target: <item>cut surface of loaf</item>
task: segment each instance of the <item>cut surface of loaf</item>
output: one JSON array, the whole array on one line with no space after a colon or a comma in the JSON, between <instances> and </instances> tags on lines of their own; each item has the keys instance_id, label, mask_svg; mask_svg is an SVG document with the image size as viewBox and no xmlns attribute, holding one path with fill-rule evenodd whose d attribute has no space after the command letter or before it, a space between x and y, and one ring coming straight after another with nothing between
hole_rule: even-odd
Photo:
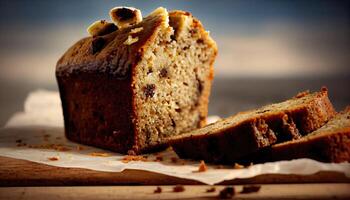
<instances>
[{"instance_id":1,"label":"cut surface of loaf","mask_svg":"<svg viewBox=\"0 0 350 200\"><path fill-rule=\"evenodd\" d=\"M240 113L188 133L170 138L169 142L177 154L182 158L201 159L209 162L224 163L233 163L248 155L273 144L291 140L297 139L321 127L335 115L335 111L328 97L328 90L324 88L319 92L311 93L302 93L289 100L279 103L268 105L258 109Z\"/></svg>"},{"instance_id":2,"label":"cut surface of loaf","mask_svg":"<svg viewBox=\"0 0 350 200\"><path fill-rule=\"evenodd\" d=\"M80 40L67 51L58 62L56 68L56 75L61 97L67 138L74 141L103 148L122 153L139 154L166 146L165 139L172 136L201 127L206 123L208 101L213 75L213 63L217 53L217 48L215 43L204 29L201 23L188 12L178 11L167 12L165 8L158 8L140 22L136 24L102 36L90 37Z\"/></svg>"},{"instance_id":3,"label":"cut surface of loaf","mask_svg":"<svg viewBox=\"0 0 350 200\"><path fill-rule=\"evenodd\" d=\"M327 123L319 129L300 139L286 142L274 145L265 149L248 159L254 162L262 162L284 160L288 160L300 158L308 158L324 162L342 162L346 161L350 162L350 107L347 107L343 112L339 113Z\"/></svg>"}]
</instances>

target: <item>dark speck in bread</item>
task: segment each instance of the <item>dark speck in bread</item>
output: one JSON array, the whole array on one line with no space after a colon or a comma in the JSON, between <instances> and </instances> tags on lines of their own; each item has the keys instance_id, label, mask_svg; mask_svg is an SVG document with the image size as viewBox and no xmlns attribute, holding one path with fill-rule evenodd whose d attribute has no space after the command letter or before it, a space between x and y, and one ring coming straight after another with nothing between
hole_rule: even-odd
<instances>
[{"instance_id":1,"label":"dark speck in bread","mask_svg":"<svg viewBox=\"0 0 350 200\"><path fill-rule=\"evenodd\" d=\"M156 87L155 84L147 84L143 89L144 94L146 97L147 98L152 98L154 96Z\"/></svg>"}]
</instances>

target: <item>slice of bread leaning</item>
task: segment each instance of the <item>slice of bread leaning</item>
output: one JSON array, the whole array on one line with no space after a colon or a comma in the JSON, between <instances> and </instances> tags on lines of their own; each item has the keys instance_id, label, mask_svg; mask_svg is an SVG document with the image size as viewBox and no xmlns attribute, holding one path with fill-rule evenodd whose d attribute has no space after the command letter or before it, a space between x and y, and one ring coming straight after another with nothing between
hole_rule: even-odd
<instances>
[{"instance_id":1,"label":"slice of bread leaning","mask_svg":"<svg viewBox=\"0 0 350 200\"><path fill-rule=\"evenodd\" d=\"M277 144L265 149L254 155L254 159L248 159L256 162L260 162L284 160L288 160L300 158L309 158L324 162L335 162L337 163L346 161L350 161L350 105L344 111L338 114L326 124L320 128L306 136L300 139Z\"/></svg>"},{"instance_id":2,"label":"slice of bread leaning","mask_svg":"<svg viewBox=\"0 0 350 200\"><path fill-rule=\"evenodd\" d=\"M321 92L310 93L304 92L289 100L280 103L268 105L258 109L239 113L235 115L193 131L179 136L172 137L169 141L176 153L181 157L202 160L209 162L220 163L233 163L248 155L253 153L265 147L278 143L301 138L303 136L321 127L335 115L335 111L328 97L328 92L326 88L322 88Z\"/></svg>"}]
</instances>

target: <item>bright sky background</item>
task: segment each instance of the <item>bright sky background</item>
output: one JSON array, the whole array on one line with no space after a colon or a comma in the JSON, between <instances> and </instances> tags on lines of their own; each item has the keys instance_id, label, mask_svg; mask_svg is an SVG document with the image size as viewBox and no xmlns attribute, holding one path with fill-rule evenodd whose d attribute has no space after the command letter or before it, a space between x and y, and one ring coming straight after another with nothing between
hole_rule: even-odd
<instances>
[{"instance_id":1,"label":"bright sky background","mask_svg":"<svg viewBox=\"0 0 350 200\"><path fill-rule=\"evenodd\" d=\"M6 80L43 83L55 83L54 71L56 62L66 49L79 39L87 35L86 29L90 23L99 19L109 19L108 14L109 9L115 6L133 6L141 9L144 16L159 6L165 7L169 10L178 9L190 11L195 17L199 18L217 42L219 47L219 54L215 67L216 76L245 77L249 76L254 77L323 76L338 74L350 73L350 1L279 1L275 0L265 1L256 0L236 1L216 1L210 0L178 1L92 1L88 0L80 1L65 1L50 0L42 1L36 0L30 1L0 0L0 79Z\"/></svg>"}]
</instances>

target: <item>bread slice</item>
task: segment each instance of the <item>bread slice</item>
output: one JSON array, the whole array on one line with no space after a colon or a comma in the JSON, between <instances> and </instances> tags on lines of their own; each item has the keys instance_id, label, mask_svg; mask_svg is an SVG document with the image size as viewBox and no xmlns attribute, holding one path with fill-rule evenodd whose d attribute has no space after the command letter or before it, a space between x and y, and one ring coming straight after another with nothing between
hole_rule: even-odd
<instances>
[{"instance_id":1,"label":"bread slice","mask_svg":"<svg viewBox=\"0 0 350 200\"><path fill-rule=\"evenodd\" d=\"M328 92L326 88L322 88L320 92L310 93L302 93L291 99L280 103L268 105L258 109L240 113L207 126L182 135L171 138L170 142L173 148L178 155L183 158L201 159L209 162L224 163L232 163L258 150L276 143L297 139L319 128L323 125L335 115L335 111L328 97Z\"/></svg>"},{"instance_id":2,"label":"bread slice","mask_svg":"<svg viewBox=\"0 0 350 200\"><path fill-rule=\"evenodd\" d=\"M277 144L262 150L250 158L246 159L255 162L260 162L284 160L288 160L300 158L308 158L324 162L339 162L350 161L350 107L347 107L344 111L338 114L326 124L320 128L306 136L300 139Z\"/></svg>"},{"instance_id":3,"label":"bread slice","mask_svg":"<svg viewBox=\"0 0 350 200\"><path fill-rule=\"evenodd\" d=\"M58 62L56 68L56 75L59 87L63 110L66 136L70 140L107 149L121 153L139 154L166 146L165 139L172 136L204 126L206 121L209 94L213 77L213 65L217 52L217 46L199 21L188 12L180 11L173 11L169 13L163 8L158 8L140 22L129 27L119 29L106 35L84 38L71 47Z\"/></svg>"}]
</instances>

